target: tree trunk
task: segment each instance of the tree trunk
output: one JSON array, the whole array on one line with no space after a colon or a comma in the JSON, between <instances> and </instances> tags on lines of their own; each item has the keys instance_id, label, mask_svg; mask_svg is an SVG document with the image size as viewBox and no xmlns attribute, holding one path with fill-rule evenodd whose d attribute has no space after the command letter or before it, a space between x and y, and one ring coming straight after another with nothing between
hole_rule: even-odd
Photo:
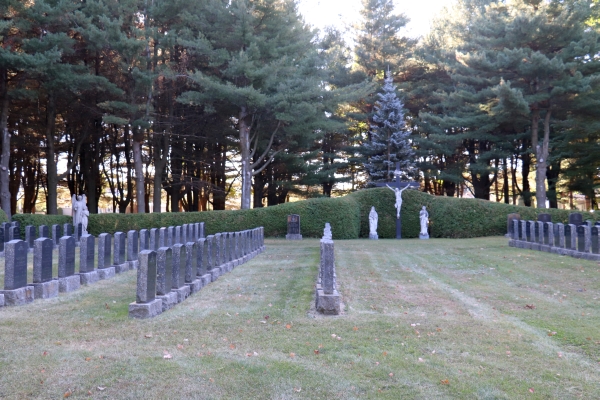
<instances>
[{"instance_id":1,"label":"tree trunk","mask_svg":"<svg viewBox=\"0 0 600 400\"><path fill-rule=\"evenodd\" d=\"M558 201L556 187L561 170L560 165L560 160L557 160L551 163L547 171L547 179L548 189L547 194L550 208L558 208Z\"/></svg>"},{"instance_id":2,"label":"tree trunk","mask_svg":"<svg viewBox=\"0 0 600 400\"><path fill-rule=\"evenodd\" d=\"M527 148L529 142L525 140L523 142L523 151L521 159L522 163L521 169L522 181L522 187L521 194L523 198L525 207L531 207L531 201L532 195L529 183L529 175L531 167L531 156Z\"/></svg>"},{"instance_id":3,"label":"tree trunk","mask_svg":"<svg viewBox=\"0 0 600 400\"><path fill-rule=\"evenodd\" d=\"M251 192L252 170L250 138L250 131L251 127L248 123L248 118L250 117L245 106L242 106L239 115L239 122L240 152L242 168L241 175L242 180L241 201L241 209L250 209Z\"/></svg>"},{"instance_id":4,"label":"tree trunk","mask_svg":"<svg viewBox=\"0 0 600 400\"><path fill-rule=\"evenodd\" d=\"M503 188L504 202L505 204L509 204L509 186L508 169L509 167L507 158L504 158L503 163Z\"/></svg>"},{"instance_id":5,"label":"tree trunk","mask_svg":"<svg viewBox=\"0 0 600 400\"><path fill-rule=\"evenodd\" d=\"M544 129L544 136L541 144L538 142L535 146L537 166L536 167L536 203L537 208L546 208L546 187L547 161L549 153L550 120L552 111L548 109L545 116L543 125Z\"/></svg>"},{"instance_id":6,"label":"tree trunk","mask_svg":"<svg viewBox=\"0 0 600 400\"><path fill-rule=\"evenodd\" d=\"M135 171L135 176L137 213L145 213L145 179L143 169L142 151L143 131L140 133L137 128L134 128L132 143L134 167Z\"/></svg>"},{"instance_id":7,"label":"tree trunk","mask_svg":"<svg viewBox=\"0 0 600 400\"><path fill-rule=\"evenodd\" d=\"M49 93L46 110L46 128L45 132L47 147L46 159L47 179L47 214L53 215L57 214L57 194L58 180L55 149L54 144L55 110L54 96Z\"/></svg>"},{"instance_id":8,"label":"tree trunk","mask_svg":"<svg viewBox=\"0 0 600 400\"><path fill-rule=\"evenodd\" d=\"M10 146L10 135L8 129L8 110L9 106L8 97L8 78L6 69L2 69L0 72L0 96L2 99L0 119L0 130L2 149L0 157L0 206L10 220L12 214L11 212L10 201L11 197L9 187L9 168Z\"/></svg>"}]
</instances>

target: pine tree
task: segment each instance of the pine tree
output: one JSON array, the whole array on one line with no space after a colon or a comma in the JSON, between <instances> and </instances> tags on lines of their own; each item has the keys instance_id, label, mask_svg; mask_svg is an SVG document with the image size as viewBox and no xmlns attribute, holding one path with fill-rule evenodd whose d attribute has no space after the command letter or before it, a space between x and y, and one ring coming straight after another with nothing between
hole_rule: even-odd
<instances>
[{"instance_id":1,"label":"pine tree","mask_svg":"<svg viewBox=\"0 0 600 400\"><path fill-rule=\"evenodd\" d=\"M372 181L390 181L393 177L393 173L396 163L399 163L400 169L404 175L412 175L414 168L414 151L409 140L410 132L405 129L403 102L396 96L396 87L393 83L392 73L388 72L382 89L383 93L378 93L379 100L375 103L373 119L375 123L371 127L370 134L371 140L365 144L369 161L364 165Z\"/></svg>"}]
</instances>

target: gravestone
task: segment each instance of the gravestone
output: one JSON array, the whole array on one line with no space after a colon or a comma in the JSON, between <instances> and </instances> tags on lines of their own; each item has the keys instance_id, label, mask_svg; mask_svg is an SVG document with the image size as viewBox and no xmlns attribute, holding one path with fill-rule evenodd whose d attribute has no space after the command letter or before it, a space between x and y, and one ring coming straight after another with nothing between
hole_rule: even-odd
<instances>
[{"instance_id":1,"label":"gravestone","mask_svg":"<svg viewBox=\"0 0 600 400\"><path fill-rule=\"evenodd\" d=\"M16 226L11 226L9 229L9 241L16 240L20 240L20 227Z\"/></svg>"},{"instance_id":2,"label":"gravestone","mask_svg":"<svg viewBox=\"0 0 600 400\"><path fill-rule=\"evenodd\" d=\"M5 243L9 242L9 239L10 229L12 226L11 224L7 222L3 222L1 225L4 233L4 241Z\"/></svg>"},{"instance_id":3,"label":"gravestone","mask_svg":"<svg viewBox=\"0 0 600 400\"><path fill-rule=\"evenodd\" d=\"M41 238L50 238L50 232L49 227L45 225L41 225L40 227L39 225L39 233L38 237ZM54 246L54 243L53 244Z\"/></svg>"},{"instance_id":4,"label":"gravestone","mask_svg":"<svg viewBox=\"0 0 600 400\"><path fill-rule=\"evenodd\" d=\"M3 228L0 228L0 253L2 253L4 252L5 240L4 242L5 233Z\"/></svg>"},{"instance_id":5,"label":"gravestone","mask_svg":"<svg viewBox=\"0 0 600 400\"><path fill-rule=\"evenodd\" d=\"M189 286L190 290L190 294L198 292L202 287L202 280L197 278L198 264L198 255L197 244L193 242L188 242L185 244L186 252L185 284Z\"/></svg>"},{"instance_id":6,"label":"gravestone","mask_svg":"<svg viewBox=\"0 0 600 400\"><path fill-rule=\"evenodd\" d=\"M100 279L98 272L94 269L95 247L95 236L88 234L83 234L80 238L80 264L79 268L80 282L82 284L92 284L96 282Z\"/></svg>"},{"instance_id":7,"label":"gravestone","mask_svg":"<svg viewBox=\"0 0 600 400\"><path fill-rule=\"evenodd\" d=\"M75 225L74 226L74 233L73 235L77 243L78 242L83 233L83 226L81 222L80 222Z\"/></svg>"},{"instance_id":8,"label":"gravestone","mask_svg":"<svg viewBox=\"0 0 600 400\"><path fill-rule=\"evenodd\" d=\"M51 228L52 234L52 238L54 242L54 245L55 247L59 245L60 238L63 236L62 233L62 229L60 225L56 224L53 224Z\"/></svg>"},{"instance_id":9,"label":"gravestone","mask_svg":"<svg viewBox=\"0 0 600 400\"><path fill-rule=\"evenodd\" d=\"M182 227L180 226L176 226L175 229L175 236L174 243L177 244L182 244Z\"/></svg>"},{"instance_id":10,"label":"gravestone","mask_svg":"<svg viewBox=\"0 0 600 400\"><path fill-rule=\"evenodd\" d=\"M221 254L222 248L222 237L221 239L222 234L220 233L215 233L213 242L214 244L214 250L215 254L214 258L215 262L214 261L213 269L219 268L222 263L222 258Z\"/></svg>"},{"instance_id":11,"label":"gravestone","mask_svg":"<svg viewBox=\"0 0 600 400\"><path fill-rule=\"evenodd\" d=\"M36 239L36 231L35 226L29 225L25 227L25 240L28 246L29 251L32 251L34 246L34 242Z\"/></svg>"},{"instance_id":12,"label":"gravestone","mask_svg":"<svg viewBox=\"0 0 600 400\"><path fill-rule=\"evenodd\" d=\"M572 224L578 226L583 224L583 215L580 213L570 213L569 216L569 224Z\"/></svg>"},{"instance_id":13,"label":"gravestone","mask_svg":"<svg viewBox=\"0 0 600 400\"><path fill-rule=\"evenodd\" d=\"M206 254L205 252L206 260L206 272L210 274L210 272L213 267L213 249L214 235L208 235L206 238Z\"/></svg>"},{"instance_id":14,"label":"gravestone","mask_svg":"<svg viewBox=\"0 0 600 400\"><path fill-rule=\"evenodd\" d=\"M73 225L69 223L65 223L64 225L63 223L63 236L73 236L74 234L73 229Z\"/></svg>"},{"instance_id":15,"label":"gravestone","mask_svg":"<svg viewBox=\"0 0 600 400\"><path fill-rule=\"evenodd\" d=\"M302 236L300 232L300 215L292 214L287 216L287 231L286 240L301 240Z\"/></svg>"},{"instance_id":16,"label":"gravestone","mask_svg":"<svg viewBox=\"0 0 600 400\"><path fill-rule=\"evenodd\" d=\"M555 235L554 224L551 222L547 222L545 223L544 224L544 244L550 247L554 247L555 245Z\"/></svg>"},{"instance_id":17,"label":"gravestone","mask_svg":"<svg viewBox=\"0 0 600 400\"><path fill-rule=\"evenodd\" d=\"M59 292L59 285L58 280L52 279L53 241L49 238L39 238L34 241L33 258L33 277L34 297L37 299L43 299L57 297Z\"/></svg>"},{"instance_id":18,"label":"gravestone","mask_svg":"<svg viewBox=\"0 0 600 400\"><path fill-rule=\"evenodd\" d=\"M196 241L197 259L197 270L196 274L199 278L200 277L205 274L206 270L205 264L205 259L204 255L205 249L205 240L204 238L200 238Z\"/></svg>"},{"instance_id":19,"label":"gravestone","mask_svg":"<svg viewBox=\"0 0 600 400\"><path fill-rule=\"evenodd\" d=\"M600 246L599 242L600 238L599 234L599 230L598 226L593 226L590 231L591 237L591 252L594 254L600 254Z\"/></svg>"},{"instance_id":20,"label":"gravestone","mask_svg":"<svg viewBox=\"0 0 600 400\"><path fill-rule=\"evenodd\" d=\"M321 250L319 280L317 283L316 306L317 311L323 314L330 315L337 315L341 313L340 296L336 289L335 276L335 268L334 245L333 239L324 238L320 240Z\"/></svg>"},{"instance_id":21,"label":"gravestone","mask_svg":"<svg viewBox=\"0 0 600 400\"><path fill-rule=\"evenodd\" d=\"M127 232L127 259L126 259L129 264L129 269L136 269L138 265L139 242L138 231L136 230L131 230Z\"/></svg>"},{"instance_id":22,"label":"gravestone","mask_svg":"<svg viewBox=\"0 0 600 400\"><path fill-rule=\"evenodd\" d=\"M205 233L205 223L203 222L199 223L198 224L198 233L200 238L206 238Z\"/></svg>"},{"instance_id":23,"label":"gravestone","mask_svg":"<svg viewBox=\"0 0 600 400\"><path fill-rule=\"evenodd\" d=\"M158 244L159 248L162 247L171 247L168 245L167 234L167 228L163 227L162 226L159 230L159 240Z\"/></svg>"},{"instance_id":24,"label":"gravestone","mask_svg":"<svg viewBox=\"0 0 600 400\"><path fill-rule=\"evenodd\" d=\"M139 255L139 266L137 272L136 301L129 304L129 316L133 318L150 318L160 314L162 311L162 299L156 299L156 293L157 271L157 252L150 250L142 250Z\"/></svg>"},{"instance_id":25,"label":"gravestone","mask_svg":"<svg viewBox=\"0 0 600 400\"><path fill-rule=\"evenodd\" d=\"M561 223L556 223L555 225L557 230L558 236L558 245L556 246L560 249L565 249L566 244L566 240L565 225ZM559 254L563 254L563 252L559 252Z\"/></svg>"},{"instance_id":26,"label":"gravestone","mask_svg":"<svg viewBox=\"0 0 600 400\"><path fill-rule=\"evenodd\" d=\"M167 246L171 247L176 243L175 240L175 227L173 226L169 226L167 229Z\"/></svg>"},{"instance_id":27,"label":"gravestone","mask_svg":"<svg viewBox=\"0 0 600 400\"><path fill-rule=\"evenodd\" d=\"M149 231L146 229L141 229L139 232L139 249L140 251L147 250L155 250L150 248L149 237Z\"/></svg>"},{"instance_id":28,"label":"gravestone","mask_svg":"<svg viewBox=\"0 0 600 400\"><path fill-rule=\"evenodd\" d=\"M521 230L521 240L524 241L528 241L528 228L527 230L528 225L527 221L521 220L519 222Z\"/></svg>"},{"instance_id":29,"label":"gravestone","mask_svg":"<svg viewBox=\"0 0 600 400\"><path fill-rule=\"evenodd\" d=\"M569 248L572 250L577 251L577 235L578 237L577 230L577 225L573 224L569 224L570 230L570 243Z\"/></svg>"},{"instance_id":30,"label":"gravestone","mask_svg":"<svg viewBox=\"0 0 600 400\"><path fill-rule=\"evenodd\" d=\"M59 289L60 292L70 292L79 289L81 283L79 275L75 275L75 241L73 237L69 236L64 236L59 239L58 273Z\"/></svg>"},{"instance_id":31,"label":"gravestone","mask_svg":"<svg viewBox=\"0 0 600 400\"><path fill-rule=\"evenodd\" d=\"M180 243L185 245L188 241L187 239L189 235L188 234L188 224L183 224L181 228L180 238L181 242Z\"/></svg>"},{"instance_id":32,"label":"gravestone","mask_svg":"<svg viewBox=\"0 0 600 400\"><path fill-rule=\"evenodd\" d=\"M184 245L177 243L172 246L173 254L172 288L173 292L177 293L177 299L178 303L183 301L190 295L190 287L185 285L186 259L187 258L186 249Z\"/></svg>"},{"instance_id":33,"label":"gravestone","mask_svg":"<svg viewBox=\"0 0 600 400\"><path fill-rule=\"evenodd\" d=\"M150 240L149 248L152 250L157 251L159 247L159 229L157 228L153 228L151 229L150 230L150 237L149 242Z\"/></svg>"},{"instance_id":34,"label":"gravestone","mask_svg":"<svg viewBox=\"0 0 600 400\"><path fill-rule=\"evenodd\" d=\"M162 300L162 310L163 312L173 307L178 302L177 293L171 291L172 285L172 278L173 264L172 249L169 247L160 247L157 252L157 265L156 298Z\"/></svg>"},{"instance_id":35,"label":"gravestone","mask_svg":"<svg viewBox=\"0 0 600 400\"><path fill-rule=\"evenodd\" d=\"M130 270L129 263L125 260L126 246L125 233L121 232L116 232L114 235L114 242L113 265L116 273L121 273Z\"/></svg>"},{"instance_id":36,"label":"gravestone","mask_svg":"<svg viewBox=\"0 0 600 400\"><path fill-rule=\"evenodd\" d=\"M5 243L4 276L4 290L0 290L0 295L3 295L5 305L21 305L34 301L34 286L27 286L27 244L21 240L13 240Z\"/></svg>"},{"instance_id":37,"label":"gravestone","mask_svg":"<svg viewBox=\"0 0 600 400\"><path fill-rule=\"evenodd\" d=\"M107 233L101 233L98 237L98 270L97 268L98 275L100 280L109 279L115 275L115 269L112 265L112 261L111 257L112 247L111 243L112 241L112 236Z\"/></svg>"},{"instance_id":38,"label":"gravestone","mask_svg":"<svg viewBox=\"0 0 600 400\"><path fill-rule=\"evenodd\" d=\"M547 222L552 222L552 218L551 214L547 213L539 213L537 217L537 221L546 223Z\"/></svg>"}]
</instances>

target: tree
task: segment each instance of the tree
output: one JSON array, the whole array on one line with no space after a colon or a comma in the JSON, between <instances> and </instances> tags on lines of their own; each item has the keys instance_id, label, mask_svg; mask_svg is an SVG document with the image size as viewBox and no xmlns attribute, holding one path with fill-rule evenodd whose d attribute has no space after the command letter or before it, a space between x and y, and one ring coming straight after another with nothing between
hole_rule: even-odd
<instances>
[{"instance_id":1,"label":"tree","mask_svg":"<svg viewBox=\"0 0 600 400\"><path fill-rule=\"evenodd\" d=\"M369 160L365 167L372 181L390 181L393 177L394 166L399 162L400 170L406 175L411 175L414 168L414 153L409 140L410 132L405 127L403 102L396 96L396 87L393 83L392 73L388 71L382 89L384 93L378 93L379 100L375 103L373 119L374 123L370 132L371 140L363 145L367 150Z\"/></svg>"}]
</instances>

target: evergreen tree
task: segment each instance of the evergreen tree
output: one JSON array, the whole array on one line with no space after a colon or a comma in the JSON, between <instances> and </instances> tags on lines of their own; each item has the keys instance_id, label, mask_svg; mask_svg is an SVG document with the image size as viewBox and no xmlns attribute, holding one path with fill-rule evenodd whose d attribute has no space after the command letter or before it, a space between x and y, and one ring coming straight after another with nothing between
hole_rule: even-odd
<instances>
[{"instance_id":1,"label":"evergreen tree","mask_svg":"<svg viewBox=\"0 0 600 400\"><path fill-rule=\"evenodd\" d=\"M404 108L402 101L396 96L396 87L393 83L392 73L388 72L382 89L383 93L378 93L379 100L375 103L373 119L375 123L371 127L370 135L372 139L364 145L369 160L365 167L372 181L390 181L393 177L393 173L396 163L399 163L400 169L404 175L412 175L414 167L414 151L409 140L410 132L405 129Z\"/></svg>"}]
</instances>

